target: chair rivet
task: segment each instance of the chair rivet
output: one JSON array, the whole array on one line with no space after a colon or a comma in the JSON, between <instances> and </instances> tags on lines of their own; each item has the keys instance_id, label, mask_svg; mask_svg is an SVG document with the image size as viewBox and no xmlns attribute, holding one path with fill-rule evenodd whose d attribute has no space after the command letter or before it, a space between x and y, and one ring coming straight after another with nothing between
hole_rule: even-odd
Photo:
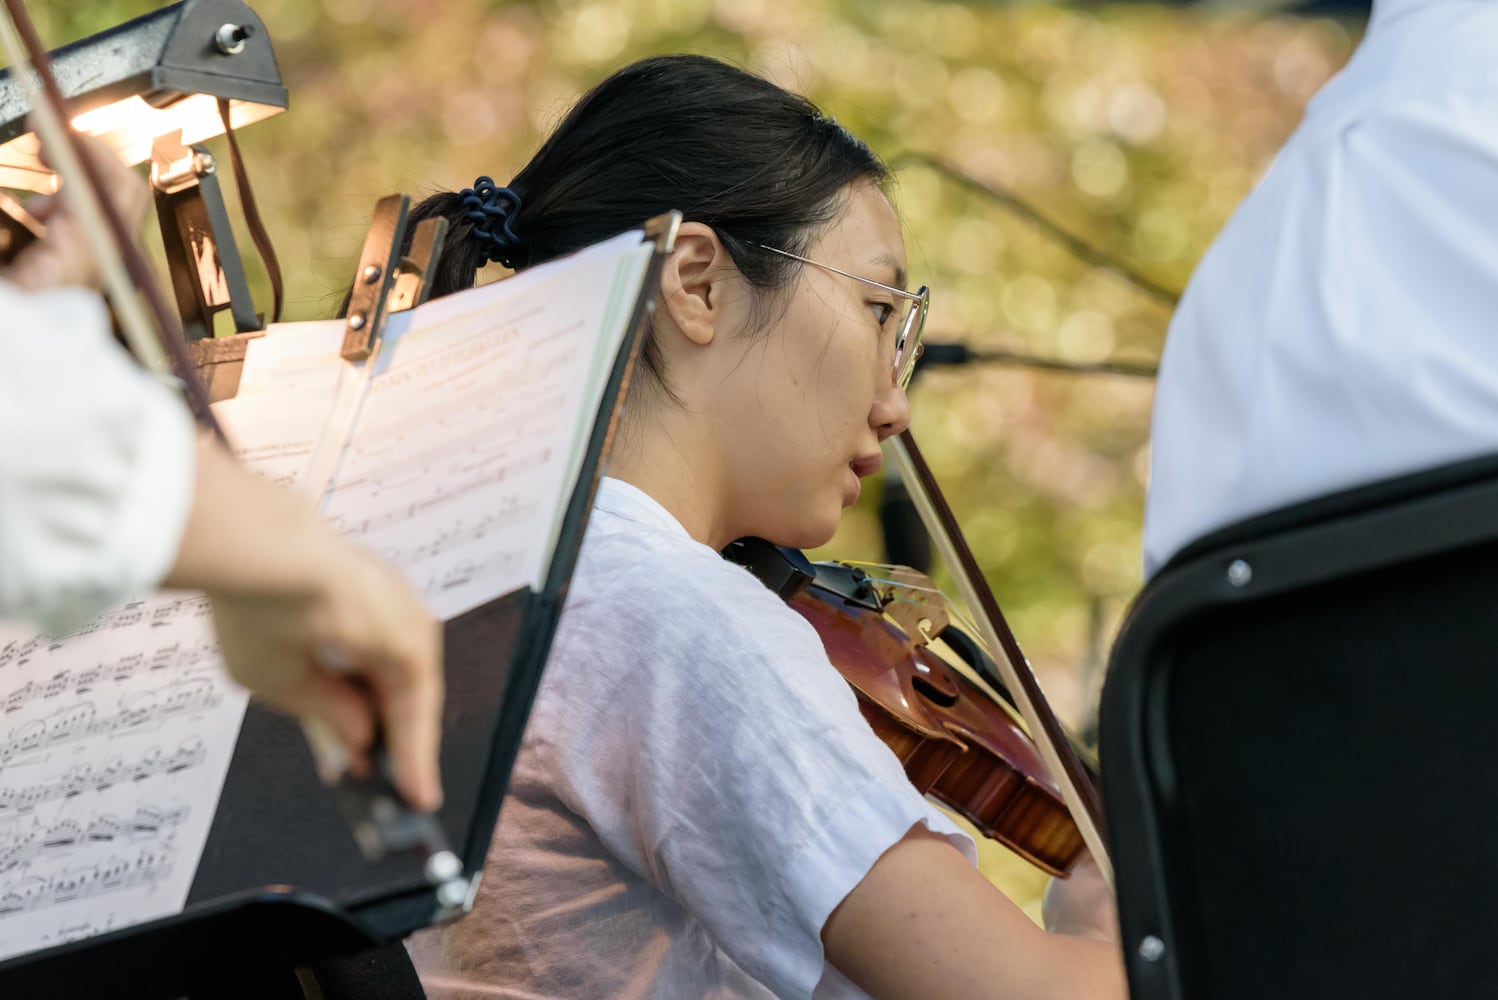
<instances>
[{"instance_id":1,"label":"chair rivet","mask_svg":"<svg viewBox=\"0 0 1498 1000\"><path fill-rule=\"evenodd\" d=\"M1253 572L1251 566L1245 561L1241 559L1235 559L1229 566L1227 570L1227 578L1232 587L1239 588L1247 586L1253 578Z\"/></svg>"}]
</instances>

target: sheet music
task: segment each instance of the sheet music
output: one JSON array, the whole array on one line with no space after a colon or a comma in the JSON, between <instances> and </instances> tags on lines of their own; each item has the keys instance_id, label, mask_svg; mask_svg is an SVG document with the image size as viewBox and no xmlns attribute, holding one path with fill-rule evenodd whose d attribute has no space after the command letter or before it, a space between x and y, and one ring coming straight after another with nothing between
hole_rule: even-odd
<instances>
[{"instance_id":1,"label":"sheet music","mask_svg":"<svg viewBox=\"0 0 1498 1000\"><path fill-rule=\"evenodd\" d=\"M0 623L0 959L179 912L185 904L234 748L247 698L225 673L213 634L206 597L164 592L117 607L76 632L55 639L10 623ZM220 404L215 408L244 460L277 479L295 479L297 460L285 457L285 441L316 437L282 419Z\"/></svg>"},{"instance_id":2,"label":"sheet music","mask_svg":"<svg viewBox=\"0 0 1498 1000\"><path fill-rule=\"evenodd\" d=\"M263 336L250 341L235 398L218 405L230 404L260 395L273 395L289 398L311 395L325 400L334 394L348 367L339 356L345 326L340 319L290 324L272 324Z\"/></svg>"},{"instance_id":3,"label":"sheet music","mask_svg":"<svg viewBox=\"0 0 1498 1000\"><path fill-rule=\"evenodd\" d=\"M605 378L624 334L628 311L651 252L633 233L582 254L549 271L541 269L393 318L381 362L370 380L353 433L327 495L324 510L333 523L400 566L441 618L450 618L522 586L539 584L550 564L558 519L577 469Z\"/></svg>"},{"instance_id":4,"label":"sheet music","mask_svg":"<svg viewBox=\"0 0 1498 1000\"><path fill-rule=\"evenodd\" d=\"M236 452L240 460L281 485L294 485L311 496L321 496L342 440L346 438L367 378L363 365L345 363L339 355L343 336L343 324L340 320L308 323L272 325L264 336L249 343L237 395L215 405L215 412L240 427L252 429L253 447L236 439Z\"/></svg>"},{"instance_id":5,"label":"sheet music","mask_svg":"<svg viewBox=\"0 0 1498 1000\"><path fill-rule=\"evenodd\" d=\"M322 495L324 512L336 526L398 564L445 619L544 578L553 556L560 520L651 253L633 232L548 266L393 317L372 367L339 359L342 322L284 325L249 345L238 396L214 407L241 459L271 479ZM54 639L0 622L0 959L180 912L187 898L236 743L247 699L222 669L204 597L163 592L119 607L74 634Z\"/></svg>"}]
</instances>

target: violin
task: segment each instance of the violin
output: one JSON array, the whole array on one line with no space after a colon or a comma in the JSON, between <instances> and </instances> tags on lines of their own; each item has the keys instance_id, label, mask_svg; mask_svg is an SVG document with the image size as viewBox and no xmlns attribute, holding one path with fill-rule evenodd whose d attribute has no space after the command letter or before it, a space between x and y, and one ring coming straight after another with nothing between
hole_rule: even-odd
<instances>
[{"instance_id":1,"label":"violin","mask_svg":"<svg viewBox=\"0 0 1498 1000\"><path fill-rule=\"evenodd\" d=\"M1084 850L1084 840L1033 741L1002 705L930 647L932 638L952 639L974 651L977 645L947 620L944 608L922 599L911 600L896 580L885 580L883 589L861 568L837 563L810 563L802 553L757 539L742 539L725 549L725 556L751 570L818 631L831 661L854 690L863 718L899 759L914 787L970 821L985 836L1004 844L1051 875L1065 876Z\"/></svg>"}]
</instances>

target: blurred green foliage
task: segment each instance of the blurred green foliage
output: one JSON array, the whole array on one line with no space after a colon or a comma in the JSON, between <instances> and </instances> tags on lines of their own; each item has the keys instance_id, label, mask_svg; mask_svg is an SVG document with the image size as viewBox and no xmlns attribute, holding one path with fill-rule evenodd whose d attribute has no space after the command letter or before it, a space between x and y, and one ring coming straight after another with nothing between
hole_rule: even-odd
<instances>
[{"instance_id":1,"label":"blurred green foliage","mask_svg":"<svg viewBox=\"0 0 1498 1000\"><path fill-rule=\"evenodd\" d=\"M745 65L811 97L892 161L911 151L933 154L1002 186L1169 287L1183 287L1193 264L1294 126L1306 100L1349 55L1357 26L1287 17L1253 18L1127 5L1068 7L884 0L423 0L257 0L292 96L292 111L244 132L241 144L288 277L288 319L326 318L337 307L376 197L397 189L416 194L465 186L481 173L502 181L514 173L575 96L620 64L648 54L695 50ZM1145 380L970 367L924 372L912 391L918 436L947 489L1017 633L1063 714L1080 722L1096 689L1098 663L1139 581L1139 545L1151 387ZM1157 358L1169 311L1108 272L1080 264L1025 222L923 167L900 169L894 196L907 224L913 279L934 289L928 337L1081 360ZM34 6L46 40L56 46L157 7L139 0ZM865 503L821 555L878 560L880 547L872 505ZM269 300L247 239L241 234L258 299Z\"/></svg>"}]
</instances>

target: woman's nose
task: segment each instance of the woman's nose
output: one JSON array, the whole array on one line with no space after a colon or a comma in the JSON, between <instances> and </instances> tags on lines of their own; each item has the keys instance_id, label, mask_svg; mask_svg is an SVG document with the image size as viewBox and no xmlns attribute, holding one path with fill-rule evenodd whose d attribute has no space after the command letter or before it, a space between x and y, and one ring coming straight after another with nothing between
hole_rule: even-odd
<instances>
[{"instance_id":1,"label":"woman's nose","mask_svg":"<svg viewBox=\"0 0 1498 1000\"><path fill-rule=\"evenodd\" d=\"M880 442L901 433L909 426L911 418L911 410L908 398L904 389L892 384L877 395L870 413L870 426L875 430Z\"/></svg>"}]
</instances>

